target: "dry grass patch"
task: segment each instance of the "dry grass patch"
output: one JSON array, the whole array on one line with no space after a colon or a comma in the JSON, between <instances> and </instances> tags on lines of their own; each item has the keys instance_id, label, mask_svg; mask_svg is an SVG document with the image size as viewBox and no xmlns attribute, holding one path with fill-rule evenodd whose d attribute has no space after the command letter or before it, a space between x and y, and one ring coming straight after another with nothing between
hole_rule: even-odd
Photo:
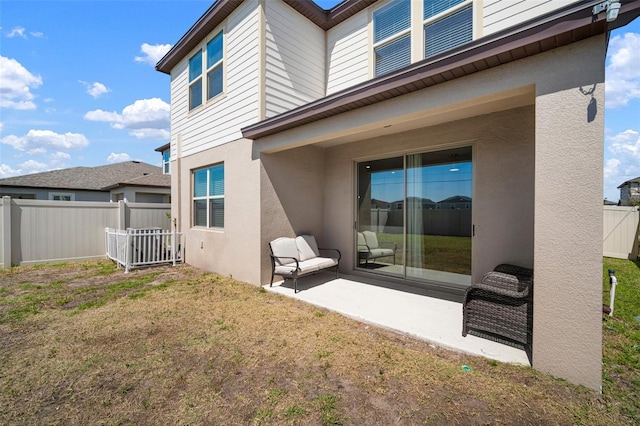
<instances>
[{"instance_id":1,"label":"dry grass patch","mask_svg":"<svg viewBox=\"0 0 640 426\"><path fill-rule=\"evenodd\" d=\"M0 424L324 424L621 424L634 422L607 406L597 394L528 369L450 352L407 337L376 328L246 284L185 266L147 269L125 274L120 270L110 269L108 261L40 268L22 268L0 273L0 366ZM22 306L36 307L20 316L5 313ZM471 366L471 372L464 372L461 365ZM96 304L79 309L86 301Z\"/></svg>"}]
</instances>

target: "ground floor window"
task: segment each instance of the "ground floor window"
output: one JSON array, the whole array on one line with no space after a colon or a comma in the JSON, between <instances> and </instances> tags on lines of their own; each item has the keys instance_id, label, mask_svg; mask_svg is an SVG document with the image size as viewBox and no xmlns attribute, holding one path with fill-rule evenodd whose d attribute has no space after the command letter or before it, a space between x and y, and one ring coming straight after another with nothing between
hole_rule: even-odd
<instances>
[{"instance_id":1,"label":"ground floor window","mask_svg":"<svg viewBox=\"0 0 640 426\"><path fill-rule=\"evenodd\" d=\"M470 284L471 275L472 199L472 147L463 147L434 152L419 153L362 162L357 164L357 233L355 237L358 267L381 273L409 279L444 282L466 285Z\"/></svg>"},{"instance_id":2,"label":"ground floor window","mask_svg":"<svg viewBox=\"0 0 640 426\"><path fill-rule=\"evenodd\" d=\"M224 164L220 163L206 168L198 169L193 171L193 225L196 226L212 228L224 228Z\"/></svg>"},{"instance_id":3,"label":"ground floor window","mask_svg":"<svg viewBox=\"0 0 640 426\"><path fill-rule=\"evenodd\" d=\"M49 200L62 201L75 201L75 194L73 193L53 192L49 192Z\"/></svg>"}]
</instances>

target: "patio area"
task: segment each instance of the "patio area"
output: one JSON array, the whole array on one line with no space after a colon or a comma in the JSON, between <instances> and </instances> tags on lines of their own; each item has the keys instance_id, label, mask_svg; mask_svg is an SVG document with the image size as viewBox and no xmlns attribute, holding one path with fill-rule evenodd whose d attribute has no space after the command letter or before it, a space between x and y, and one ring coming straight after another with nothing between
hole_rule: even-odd
<instances>
[{"instance_id":1,"label":"patio area","mask_svg":"<svg viewBox=\"0 0 640 426\"><path fill-rule=\"evenodd\" d=\"M290 297L337 312L357 320L414 337L444 348L508 363L531 365L526 351L474 336L462 337L462 303L433 297L429 291L414 287L387 283L378 279L342 274L338 279L332 272L322 272L315 275L299 279L298 286L299 292L294 294L292 280L274 282L273 287L265 286L267 291Z\"/></svg>"}]
</instances>

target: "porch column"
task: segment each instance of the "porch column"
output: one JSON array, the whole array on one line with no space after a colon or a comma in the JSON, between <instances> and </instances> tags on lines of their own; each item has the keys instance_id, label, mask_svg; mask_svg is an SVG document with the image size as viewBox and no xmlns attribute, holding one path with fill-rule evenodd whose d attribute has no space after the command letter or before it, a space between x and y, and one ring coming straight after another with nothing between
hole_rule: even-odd
<instances>
[{"instance_id":1,"label":"porch column","mask_svg":"<svg viewBox=\"0 0 640 426\"><path fill-rule=\"evenodd\" d=\"M548 63L553 64L544 80L536 82L535 152L534 311L533 344L533 368L597 390L602 386L602 226L604 106L604 66L606 41L603 35L574 44L569 48L559 49Z\"/></svg>"}]
</instances>

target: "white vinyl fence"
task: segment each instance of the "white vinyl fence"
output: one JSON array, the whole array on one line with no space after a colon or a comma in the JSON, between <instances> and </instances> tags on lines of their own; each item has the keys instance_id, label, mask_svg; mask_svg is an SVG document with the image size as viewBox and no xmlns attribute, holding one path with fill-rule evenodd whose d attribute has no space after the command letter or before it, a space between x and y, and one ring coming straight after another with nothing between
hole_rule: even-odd
<instances>
[{"instance_id":1,"label":"white vinyl fence","mask_svg":"<svg viewBox=\"0 0 640 426\"><path fill-rule=\"evenodd\" d=\"M629 207L605 206L603 218L603 255L607 257L626 259L638 259L638 236L640 213L637 207Z\"/></svg>"},{"instance_id":2,"label":"white vinyl fence","mask_svg":"<svg viewBox=\"0 0 640 426\"><path fill-rule=\"evenodd\" d=\"M54 263L105 258L105 228L123 229L132 228L153 228L170 229L172 225L170 219L170 204L117 202L81 202L15 199L8 197L2 197L0 207L0 268L41 263Z\"/></svg>"},{"instance_id":3,"label":"white vinyl fence","mask_svg":"<svg viewBox=\"0 0 640 426\"><path fill-rule=\"evenodd\" d=\"M124 230L105 228L105 240L107 257L117 262L118 267L123 266L128 273L133 268L158 264L172 263L174 265L182 259L182 234L157 228L135 229L131 228Z\"/></svg>"}]
</instances>

